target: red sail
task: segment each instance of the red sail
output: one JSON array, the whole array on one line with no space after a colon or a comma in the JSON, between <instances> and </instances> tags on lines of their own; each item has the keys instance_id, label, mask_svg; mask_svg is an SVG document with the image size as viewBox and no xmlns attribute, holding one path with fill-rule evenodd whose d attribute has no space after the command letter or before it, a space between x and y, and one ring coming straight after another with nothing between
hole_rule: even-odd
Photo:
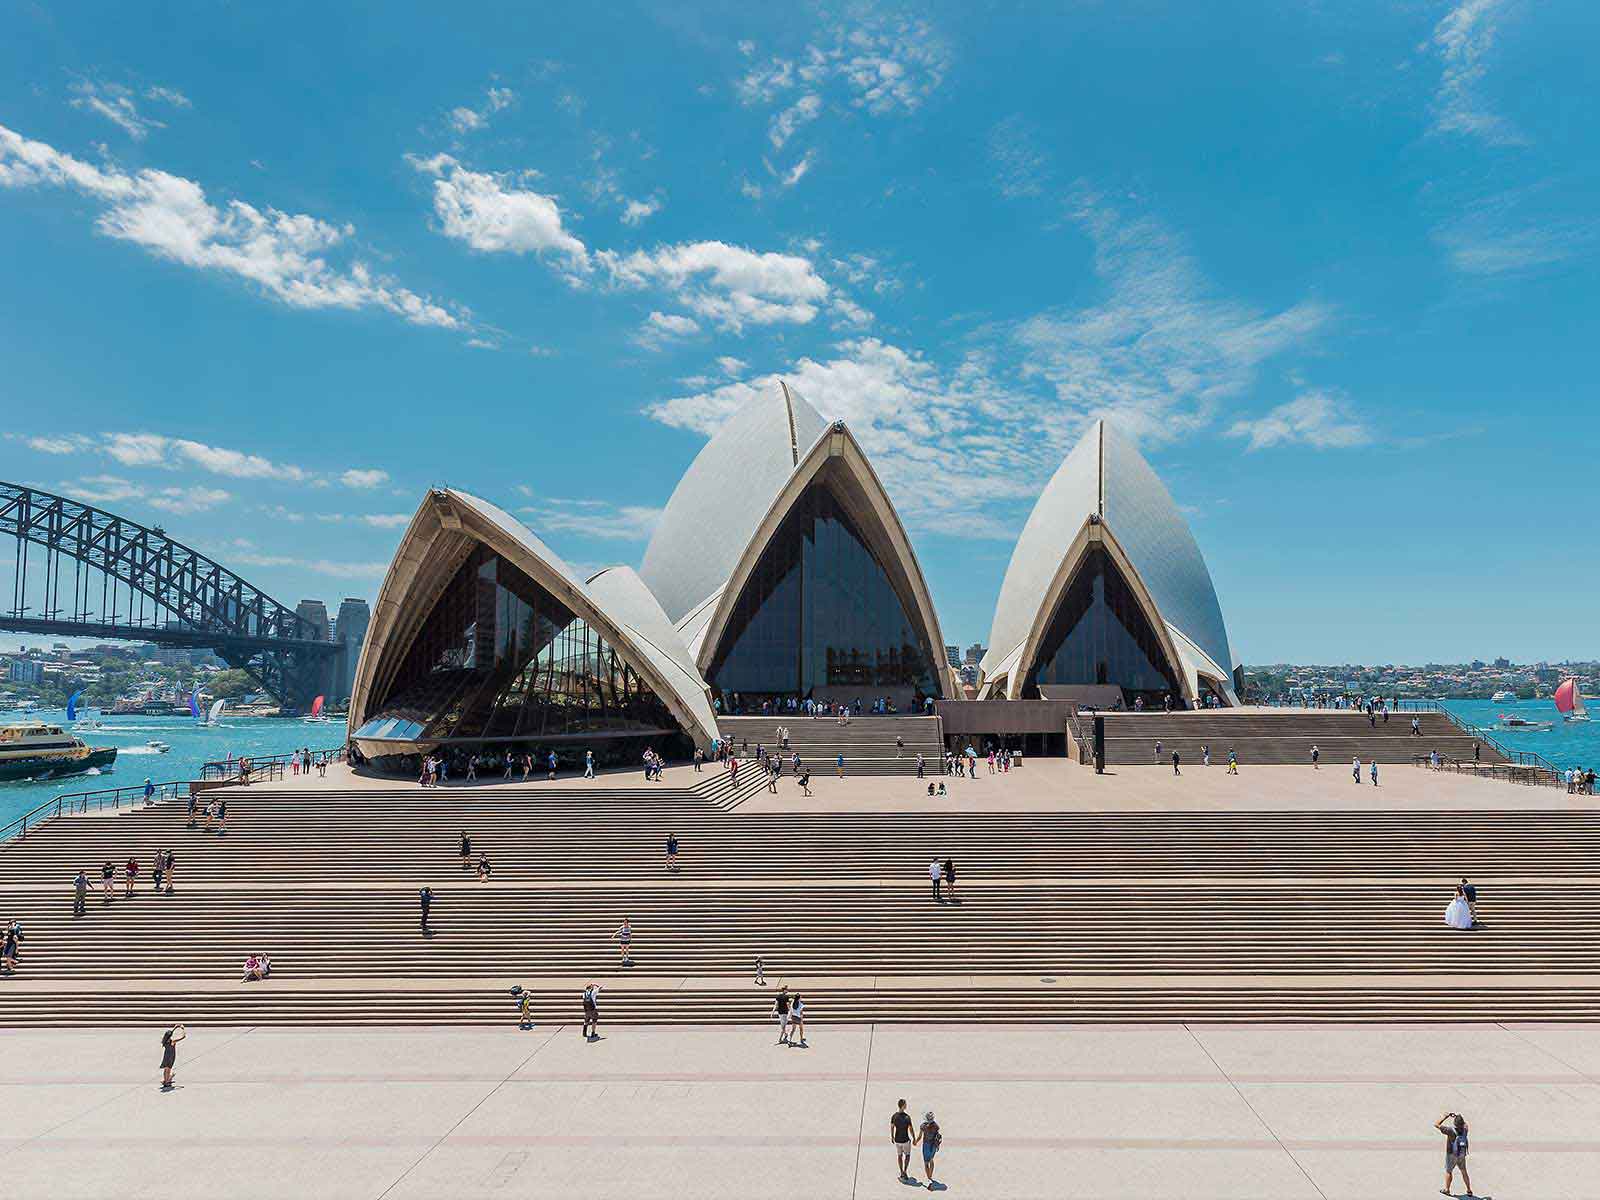
<instances>
[{"instance_id":1,"label":"red sail","mask_svg":"<svg viewBox=\"0 0 1600 1200\"><path fill-rule=\"evenodd\" d=\"M1576 706L1577 686L1575 678L1568 678L1560 683L1554 694L1554 702L1557 709L1564 714L1572 712Z\"/></svg>"},{"instance_id":2,"label":"red sail","mask_svg":"<svg viewBox=\"0 0 1600 1200\"><path fill-rule=\"evenodd\" d=\"M319 695L314 700L311 707L310 715L314 717L320 716L324 705L325 696Z\"/></svg>"}]
</instances>

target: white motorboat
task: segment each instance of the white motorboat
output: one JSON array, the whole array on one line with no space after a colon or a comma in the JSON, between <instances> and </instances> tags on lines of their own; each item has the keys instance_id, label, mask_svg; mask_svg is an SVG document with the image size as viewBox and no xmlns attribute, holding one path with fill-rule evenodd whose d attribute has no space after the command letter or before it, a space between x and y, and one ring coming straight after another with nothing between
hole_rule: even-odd
<instances>
[{"instance_id":1,"label":"white motorboat","mask_svg":"<svg viewBox=\"0 0 1600 1200\"><path fill-rule=\"evenodd\" d=\"M158 753L168 753L171 749L171 745L161 740L151 739L146 744L147 746Z\"/></svg>"},{"instance_id":2,"label":"white motorboat","mask_svg":"<svg viewBox=\"0 0 1600 1200\"><path fill-rule=\"evenodd\" d=\"M1553 726L1553 722L1533 720L1513 715L1503 713L1498 715L1499 724L1498 728L1528 732L1549 731Z\"/></svg>"},{"instance_id":3,"label":"white motorboat","mask_svg":"<svg viewBox=\"0 0 1600 1200\"><path fill-rule=\"evenodd\" d=\"M1494 693L1491 698L1491 702L1499 704L1504 703L1517 703L1517 697L1515 693L1508 690L1502 690Z\"/></svg>"}]
</instances>

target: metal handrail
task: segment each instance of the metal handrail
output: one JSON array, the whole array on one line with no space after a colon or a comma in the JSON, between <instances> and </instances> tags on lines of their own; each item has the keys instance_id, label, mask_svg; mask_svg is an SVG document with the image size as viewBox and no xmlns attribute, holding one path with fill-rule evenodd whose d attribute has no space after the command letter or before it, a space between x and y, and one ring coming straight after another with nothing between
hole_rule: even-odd
<instances>
[{"instance_id":1,"label":"metal handrail","mask_svg":"<svg viewBox=\"0 0 1600 1200\"><path fill-rule=\"evenodd\" d=\"M61 794L25 813L0 829L0 844L25 837L29 829L65 814L85 813L91 809L99 811L107 807L120 808L125 802L131 807L146 798L145 784L134 786ZM148 803L187 798L190 793L190 781L168 781L152 785Z\"/></svg>"},{"instance_id":2,"label":"metal handrail","mask_svg":"<svg viewBox=\"0 0 1600 1200\"><path fill-rule=\"evenodd\" d=\"M1472 775L1477 778L1501 779L1525 785L1565 786L1564 776L1555 769L1532 764L1467 762L1461 759L1441 757L1435 768L1430 755L1412 755L1412 761L1415 766Z\"/></svg>"},{"instance_id":3,"label":"metal handrail","mask_svg":"<svg viewBox=\"0 0 1600 1200\"><path fill-rule=\"evenodd\" d=\"M284 769L294 759L299 757L298 751L278 754L257 756L251 755L242 756L251 763L251 780L281 778ZM240 758L225 759L203 763L201 777L202 781L226 781L239 779ZM346 746L336 748L311 751L313 765L345 761Z\"/></svg>"}]
</instances>

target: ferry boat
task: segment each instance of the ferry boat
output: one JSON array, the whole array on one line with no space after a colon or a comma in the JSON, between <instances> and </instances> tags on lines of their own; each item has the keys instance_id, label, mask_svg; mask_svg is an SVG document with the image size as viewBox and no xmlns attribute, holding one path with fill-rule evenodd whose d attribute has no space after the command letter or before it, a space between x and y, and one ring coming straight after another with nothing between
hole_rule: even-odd
<instances>
[{"instance_id":1,"label":"ferry boat","mask_svg":"<svg viewBox=\"0 0 1600 1200\"><path fill-rule=\"evenodd\" d=\"M91 747L80 738L58 726L41 723L28 723L0 726L0 781L58 778L111 767L117 755L116 747Z\"/></svg>"},{"instance_id":2,"label":"ferry boat","mask_svg":"<svg viewBox=\"0 0 1600 1200\"><path fill-rule=\"evenodd\" d=\"M1502 690L1494 693L1491 698L1492 703L1515 703L1518 699L1514 692L1507 690Z\"/></svg>"}]
</instances>

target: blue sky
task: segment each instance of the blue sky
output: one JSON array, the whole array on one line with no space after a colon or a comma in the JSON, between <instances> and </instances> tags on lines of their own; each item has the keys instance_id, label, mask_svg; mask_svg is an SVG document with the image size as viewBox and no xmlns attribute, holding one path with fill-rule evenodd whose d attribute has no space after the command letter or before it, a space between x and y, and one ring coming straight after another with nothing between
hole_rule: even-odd
<instances>
[{"instance_id":1,"label":"blue sky","mask_svg":"<svg viewBox=\"0 0 1600 1200\"><path fill-rule=\"evenodd\" d=\"M1136 437L1185 510L1212 568L1237 655L1245 661L1424 661L1506 653L1523 659L1600 656L1594 514L1600 113L1589 61L1600 27L1593 3L1188 4L735 6L731 5L402 7L151 5L78 9L9 2L0 65L0 473L166 527L285 600L374 594L403 523L429 484L460 485L512 508L574 564L637 563L657 511L719 417L777 374L858 433L910 527L950 641L983 641L1010 547L1038 491L1089 420L1108 414Z\"/></svg>"}]
</instances>

